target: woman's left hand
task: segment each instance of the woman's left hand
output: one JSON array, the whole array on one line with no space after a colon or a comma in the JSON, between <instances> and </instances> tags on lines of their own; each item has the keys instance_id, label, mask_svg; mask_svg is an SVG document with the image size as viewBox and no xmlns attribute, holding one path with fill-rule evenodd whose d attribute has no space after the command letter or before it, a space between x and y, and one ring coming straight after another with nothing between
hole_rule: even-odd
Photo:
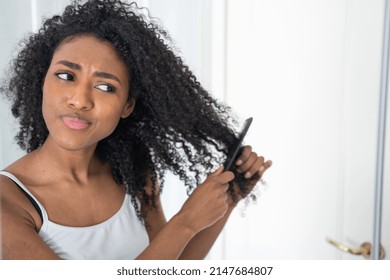
<instances>
[{"instance_id":1,"label":"woman's left hand","mask_svg":"<svg viewBox=\"0 0 390 280\"><path fill-rule=\"evenodd\" d=\"M242 151L235 163L237 167L236 171L243 174L246 179L251 180L250 184L248 186L248 193L242 193L239 189L237 185L234 186L234 191L238 196L238 201L231 201L232 206L236 205L239 200L247 196L248 194L262 177L266 170L270 168L273 162L270 160L265 161L264 156L258 156L257 153L253 152L251 146L248 145L243 147Z\"/></svg>"}]
</instances>

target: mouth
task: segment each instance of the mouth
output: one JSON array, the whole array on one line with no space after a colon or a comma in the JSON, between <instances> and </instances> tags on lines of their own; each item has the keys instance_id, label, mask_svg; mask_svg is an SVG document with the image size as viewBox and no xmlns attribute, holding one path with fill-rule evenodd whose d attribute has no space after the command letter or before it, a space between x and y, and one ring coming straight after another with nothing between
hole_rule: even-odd
<instances>
[{"instance_id":1,"label":"mouth","mask_svg":"<svg viewBox=\"0 0 390 280\"><path fill-rule=\"evenodd\" d=\"M82 130L87 128L92 123L88 121L84 119L83 119L76 115L65 115L67 116L62 116L61 118L64 124L69 128L75 130Z\"/></svg>"}]
</instances>

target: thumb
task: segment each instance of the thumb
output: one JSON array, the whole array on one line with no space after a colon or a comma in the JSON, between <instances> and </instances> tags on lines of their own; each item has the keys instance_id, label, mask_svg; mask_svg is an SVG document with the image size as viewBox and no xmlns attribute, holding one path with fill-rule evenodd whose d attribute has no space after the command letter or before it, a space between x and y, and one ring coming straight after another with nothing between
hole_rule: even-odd
<instances>
[{"instance_id":1,"label":"thumb","mask_svg":"<svg viewBox=\"0 0 390 280\"><path fill-rule=\"evenodd\" d=\"M224 166L222 164L220 167L209 175L209 177L212 177L222 174L224 170Z\"/></svg>"}]
</instances>

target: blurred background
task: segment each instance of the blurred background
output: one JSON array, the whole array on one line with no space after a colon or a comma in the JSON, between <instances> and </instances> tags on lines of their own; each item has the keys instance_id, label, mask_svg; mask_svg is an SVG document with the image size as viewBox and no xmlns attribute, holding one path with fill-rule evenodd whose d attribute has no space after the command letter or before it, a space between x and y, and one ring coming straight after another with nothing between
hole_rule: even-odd
<instances>
[{"instance_id":1,"label":"blurred background","mask_svg":"<svg viewBox=\"0 0 390 280\"><path fill-rule=\"evenodd\" d=\"M230 106L240 121L248 117L255 118L244 143L252 145L256 152L273 161L273 166L264 177L267 185L259 185L257 203L239 205L207 258L212 259L360 259L364 257L342 252L326 242L327 236L351 248L358 248L364 242L372 242L374 229L375 182L382 52L385 0L379 0L138 0L139 6L148 8L152 17L157 18L173 38L176 50L210 93ZM38 29L45 18L61 12L70 0L0 0L0 76L4 73L12 56L17 52L19 41ZM0 168L4 168L23 154L13 139L19 126L10 114L8 102L0 99L1 126L0 149ZM388 166L390 158L390 141L388 136L386 142L382 209L381 242L390 260L390 170ZM169 173L162 198L167 218L175 214L187 197L185 185Z\"/></svg>"}]
</instances>

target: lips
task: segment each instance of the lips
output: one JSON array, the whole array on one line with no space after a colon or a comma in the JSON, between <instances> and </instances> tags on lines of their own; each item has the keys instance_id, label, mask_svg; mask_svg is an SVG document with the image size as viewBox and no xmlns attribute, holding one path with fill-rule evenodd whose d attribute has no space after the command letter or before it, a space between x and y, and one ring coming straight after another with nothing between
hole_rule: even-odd
<instances>
[{"instance_id":1,"label":"lips","mask_svg":"<svg viewBox=\"0 0 390 280\"><path fill-rule=\"evenodd\" d=\"M91 123L88 121L78 117L79 116L63 116L62 119L64 124L69 128L75 130L82 130L87 128Z\"/></svg>"}]
</instances>

